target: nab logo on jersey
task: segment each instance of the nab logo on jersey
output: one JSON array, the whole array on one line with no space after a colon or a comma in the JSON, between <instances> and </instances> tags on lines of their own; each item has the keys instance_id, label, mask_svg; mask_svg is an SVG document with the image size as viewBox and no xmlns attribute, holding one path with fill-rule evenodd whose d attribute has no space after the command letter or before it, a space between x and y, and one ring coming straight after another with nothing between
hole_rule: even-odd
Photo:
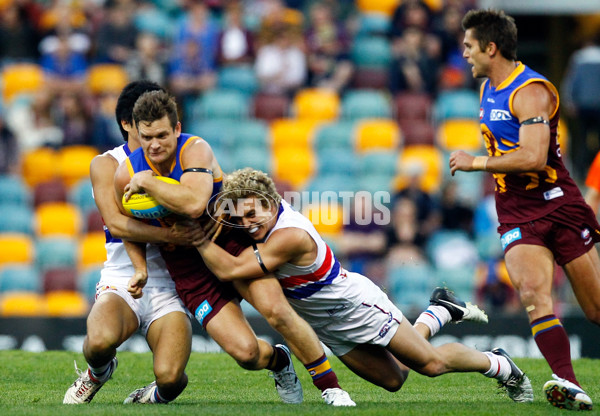
<instances>
[{"instance_id":1,"label":"nab logo on jersey","mask_svg":"<svg viewBox=\"0 0 600 416\"><path fill-rule=\"evenodd\" d=\"M508 111L504 110L492 109L490 115L490 121L501 121L512 120L512 116L511 115Z\"/></svg>"}]
</instances>

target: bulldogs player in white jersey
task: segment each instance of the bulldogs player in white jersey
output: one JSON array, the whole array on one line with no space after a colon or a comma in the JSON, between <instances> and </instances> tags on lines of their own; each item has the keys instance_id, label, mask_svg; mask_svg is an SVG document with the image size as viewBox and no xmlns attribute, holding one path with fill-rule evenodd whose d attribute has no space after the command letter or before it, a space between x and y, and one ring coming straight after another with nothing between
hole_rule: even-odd
<instances>
[{"instance_id":1,"label":"bulldogs player in white jersey","mask_svg":"<svg viewBox=\"0 0 600 416\"><path fill-rule=\"evenodd\" d=\"M148 386L135 390L125 399L125 403L165 403L175 399L186 387L188 380L185 370L191 351L191 323L185 307L175 291L175 287L157 247L148 243L148 280L142 295L141 288L129 285L135 271L120 238L156 243L190 244L190 240L174 234L171 229L155 227L121 214L114 196L114 175L118 166L134 150L140 146L138 136L132 118L132 111L137 98L145 92L162 89L159 85L148 81L137 81L126 85L119 97L116 108L116 117L126 143L95 158L91 164L90 171L95 200L105 224L107 258L96 288L96 300L87 319L87 333L82 350L89 367L84 371L77 370L79 376L65 394L63 403L72 404L89 403L105 382L111 377L117 366L116 349L140 328L153 352L153 360L155 380Z\"/></svg>"},{"instance_id":2,"label":"bulldogs player in white jersey","mask_svg":"<svg viewBox=\"0 0 600 416\"><path fill-rule=\"evenodd\" d=\"M530 381L503 350L498 348L488 352L479 352L456 342L434 348L427 340L449 321L469 320L487 323L487 316L474 305L463 303L446 289L439 288L434 291L429 308L419 316L413 327L382 290L366 277L343 269L332 251L319 235L310 221L291 207L277 192L274 183L265 173L247 168L233 173L226 178L220 198L226 213L253 238L256 243L235 257L211 242L207 235L197 227L198 239L195 244L210 269L222 280L251 279L272 273L278 278L291 305L312 326L319 337L345 365L362 378L393 392L400 389L408 374L408 367L431 378L449 372L479 372L490 378L496 378L512 400L519 402L533 402L533 393Z\"/></svg>"}]
</instances>

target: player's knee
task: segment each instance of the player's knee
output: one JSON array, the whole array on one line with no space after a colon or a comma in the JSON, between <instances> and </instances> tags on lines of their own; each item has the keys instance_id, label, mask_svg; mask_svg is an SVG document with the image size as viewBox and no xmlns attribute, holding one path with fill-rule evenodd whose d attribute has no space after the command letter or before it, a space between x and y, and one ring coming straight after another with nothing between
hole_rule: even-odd
<instances>
[{"instance_id":1,"label":"player's knee","mask_svg":"<svg viewBox=\"0 0 600 416\"><path fill-rule=\"evenodd\" d=\"M430 377L436 377L446 372L446 365L442 360L438 359L434 359L429 362L424 366L417 370L421 374Z\"/></svg>"},{"instance_id":2,"label":"player's knee","mask_svg":"<svg viewBox=\"0 0 600 416\"><path fill-rule=\"evenodd\" d=\"M169 365L155 365L154 371L157 384L160 388L169 389L174 389L180 387L182 384L187 385L187 377L183 370L177 366Z\"/></svg>"},{"instance_id":3,"label":"player's knee","mask_svg":"<svg viewBox=\"0 0 600 416\"><path fill-rule=\"evenodd\" d=\"M234 347L228 350L229 355L244 369L253 370L257 369L257 367L260 355L258 345L256 342L248 342L244 343L240 343Z\"/></svg>"},{"instance_id":4,"label":"player's knee","mask_svg":"<svg viewBox=\"0 0 600 416\"><path fill-rule=\"evenodd\" d=\"M87 351L91 354L101 354L109 352L119 346L119 338L109 331L95 331L92 333L88 333L88 335L85 342Z\"/></svg>"},{"instance_id":5,"label":"player's knee","mask_svg":"<svg viewBox=\"0 0 600 416\"><path fill-rule=\"evenodd\" d=\"M279 332L282 329L290 327L293 327L293 313L291 308L288 304L284 304L276 303L268 306L265 311L261 311L263 315L269 324L272 328Z\"/></svg>"},{"instance_id":6,"label":"player's knee","mask_svg":"<svg viewBox=\"0 0 600 416\"><path fill-rule=\"evenodd\" d=\"M390 392L396 392L401 389L406 379L406 376L408 372L407 371L395 377L391 377L385 380L384 384L382 386L384 389Z\"/></svg>"}]
</instances>

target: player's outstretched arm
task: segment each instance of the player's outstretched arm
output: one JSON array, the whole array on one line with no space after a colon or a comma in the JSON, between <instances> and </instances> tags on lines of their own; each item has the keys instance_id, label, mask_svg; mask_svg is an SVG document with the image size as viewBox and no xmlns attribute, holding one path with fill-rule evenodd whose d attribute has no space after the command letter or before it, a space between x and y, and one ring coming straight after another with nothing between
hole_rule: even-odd
<instances>
[{"instance_id":1,"label":"player's outstretched arm","mask_svg":"<svg viewBox=\"0 0 600 416\"><path fill-rule=\"evenodd\" d=\"M288 228L274 232L266 243L256 244L256 253L254 247L249 247L240 253L237 257L230 254L215 243L205 240L197 247L207 266L220 280L227 281L243 279L251 279L264 276L267 272L260 266L259 259L267 271L273 271L285 263L297 258L307 251L306 233L302 230L293 228Z\"/></svg>"}]
</instances>

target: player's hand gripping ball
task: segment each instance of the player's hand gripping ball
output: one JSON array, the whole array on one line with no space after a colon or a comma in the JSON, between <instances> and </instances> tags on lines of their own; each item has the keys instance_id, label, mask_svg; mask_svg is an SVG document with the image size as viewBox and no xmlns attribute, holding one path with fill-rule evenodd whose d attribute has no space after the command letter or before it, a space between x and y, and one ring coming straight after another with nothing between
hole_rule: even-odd
<instances>
[{"instance_id":1,"label":"player's hand gripping ball","mask_svg":"<svg viewBox=\"0 0 600 416\"><path fill-rule=\"evenodd\" d=\"M172 213L167 208L160 204L151 196L145 193L133 193L126 202L124 194L122 201L123 207L128 214L134 217L144 219L150 219L161 218L169 215ZM156 178L164 182L172 184L179 184L179 182L173 178L161 176L156 176Z\"/></svg>"}]
</instances>

